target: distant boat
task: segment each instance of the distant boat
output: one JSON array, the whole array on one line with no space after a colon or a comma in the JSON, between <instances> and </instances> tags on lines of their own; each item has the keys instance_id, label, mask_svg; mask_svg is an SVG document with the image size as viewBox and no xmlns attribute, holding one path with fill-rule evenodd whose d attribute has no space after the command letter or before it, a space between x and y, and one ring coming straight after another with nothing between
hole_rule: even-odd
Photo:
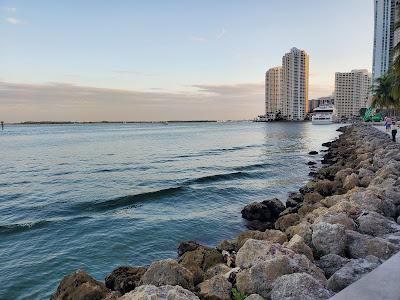
<instances>
[{"instance_id":1,"label":"distant boat","mask_svg":"<svg viewBox=\"0 0 400 300\"><path fill-rule=\"evenodd\" d=\"M335 110L333 105L323 105L318 107L313 110L312 123L312 124L317 125L321 125L330 124L334 123L335 114Z\"/></svg>"}]
</instances>

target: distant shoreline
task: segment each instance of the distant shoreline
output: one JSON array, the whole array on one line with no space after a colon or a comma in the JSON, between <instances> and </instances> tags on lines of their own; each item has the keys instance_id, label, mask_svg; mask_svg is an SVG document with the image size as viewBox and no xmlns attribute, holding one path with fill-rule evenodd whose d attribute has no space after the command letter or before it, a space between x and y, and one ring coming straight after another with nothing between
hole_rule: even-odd
<instances>
[{"instance_id":1,"label":"distant shoreline","mask_svg":"<svg viewBox=\"0 0 400 300\"><path fill-rule=\"evenodd\" d=\"M156 124L177 123L206 123L229 122L235 122L252 121L250 120L186 120L188 121L180 120L170 120L166 121L31 121L3 123L6 125L55 125L90 124Z\"/></svg>"}]
</instances>

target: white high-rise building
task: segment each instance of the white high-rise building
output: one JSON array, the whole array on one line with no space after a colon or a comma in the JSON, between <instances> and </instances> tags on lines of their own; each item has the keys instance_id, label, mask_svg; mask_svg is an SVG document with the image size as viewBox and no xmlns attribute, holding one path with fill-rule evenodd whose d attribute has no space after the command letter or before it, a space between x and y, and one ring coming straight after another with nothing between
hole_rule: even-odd
<instances>
[{"instance_id":1,"label":"white high-rise building","mask_svg":"<svg viewBox=\"0 0 400 300\"><path fill-rule=\"evenodd\" d=\"M396 9L399 4L400 0L374 0L374 8L375 12L374 17L374 35L373 58L372 77L374 81L383 75L388 71L394 55L393 48L400 39L399 32L395 33Z\"/></svg>"},{"instance_id":2,"label":"white high-rise building","mask_svg":"<svg viewBox=\"0 0 400 300\"><path fill-rule=\"evenodd\" d=\"M265 75L265 107L266 117L270 114L276 114L282 111L281 90L282 71L282 67L275 67L268 70Z\"/></svg>"},{"instance_id":3,"label":"white high-rise building","mask_svg":"<svg viewBox=\"0 0 400 300\"><path fill-rule=\"evenodd\" d=\"M361 108L366 108L369 97L371 88L371 74L366 70L351 70L353 71L344 73L338 72L335 75L335 83L334 104L336 109L336 113L339 118L345 117L358 116Z\"/></svg>"},{"instance_id":4,"label":"white high-rise building","mask_svg":"<svg viewBox=\"0 0 400 300\"><path fill-rule=\"evenodd\" d=\"M282 83L281 87L282 107L282 115L289 120L303 120L308 111L309 100L308 97L309 73L309 56L304 50L300 50L296 48L292 48L290 52L285 54L282 59Z\"/></svg>"}]
</instances>

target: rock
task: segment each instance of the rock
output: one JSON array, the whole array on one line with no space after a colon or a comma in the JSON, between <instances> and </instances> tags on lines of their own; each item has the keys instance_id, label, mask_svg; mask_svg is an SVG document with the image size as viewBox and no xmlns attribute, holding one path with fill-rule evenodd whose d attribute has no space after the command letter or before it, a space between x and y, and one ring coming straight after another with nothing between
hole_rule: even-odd
<instances>
[{"instance_id":1,"label":"rock","mask_svg":"<svg viewBox=\"0 0 400 300\"><path fill-rule=\"evenodd\" d=\"M179 286L175 286L167 285L159 287L152 285L143 285L138 287L133 291L130 292L118 299L121 300L165 300L200 300L196 295L189 291Z\"/></svg>"},{"instance_id":2,"label":"rock","mask_svg":"<svg viewBox=\"0 0 400 300\"><path fill-rule=\"evenodd\" d=\"M75 300L98 299L103 299L107 297L111 298L114 293L115 297L117 294L108 289L104 284L94 279L83 270L78 270L71 274L64 277L60 283L55 293L51 295L51 300Z\"/></svg>"},{"instance_id":3,"label":"rock","mask_svg":"<svg viewBox=\"0 0 400 300\"><path fill-rule=\"evenodd\" d=\"M307 154L312 155L317 155L318 153L318 151L311 151Z\"/></svg>"},{"instance_id":4,"label":"rock","mask_svg":"<svg viewBox=\"0 0 400 300\"><path fill-rule=\"evenodd\" d=\"M322 146L326 147L330 147L332 144L332 142L325 142L321 144L323 145Z\"/></svg>"},{"instance_id":5,"label":"rock","mask_svg":"<svg viewBox=\"0 0 400 300\"><path fill-rule=\"evenodd\" d=\"M299 254L304 254L308 259L312 261L314 260L313 255L312 249L308 246L305 244L304 239L300 236L296 234L296 235L293 236L287 244L288 245L283 245L286 247L289 249L290 249Z\"/></svg>"},{"instance_id":6,"label":"rock","mask_svg":"<svg viewBox=\"0 0 400 300\"><path fill-rule=\"evenodd\" d=\"M279 217L275 223L275 228L284 232L285 232L288 227L296 225L299 223L300 223L300 216L296 213L291 213L293 214L289 214Z\"/></svg>"},{"instance_id":7,"label":"rock","mask_svg":"<svg viewBox=\"0 0 400 300\"><path fill-rule=\"evenodd\" d=\"M308 160L307 165L313 166L311 165L316 165L317 163L313 161L309 161Z\"/></svg>"},{"instance_id":8,"label":"rock","mask_svg":"<svg viewBox=\"0 0 400 300\"><path fill-rule=\"evenodd\" d=\"M225 277L221 275L217 275L208 280L203 282L198 285L199 293L200 298L206 300L231 300L231 294L232 284Z\"/></svg>"},{"instance_id":9,"label":"rock","mask_svg":"<svg viewBox=\"0 0 400 300\"><path fill-rule=\"evenodd\" d=\"M185 242L181 242L178 247L178 256L182 256L185 253L189 251L193 251L195 250L200 246L201 246L198 242L194 241L183 241Z\"/></svg>"},{"instance_id":10,"label":"rock","mask_svg":"<svg viewBox=\"0 0 400 300\"><path fill-rule=\"evenodd\" d=\"M304 203L309 204L314 204L320 202L324 197L320 194L317 192L312 192L304 195Z\"/></svg>"},{"instance_id":11,"label":"rock","mask_svg":"<svg viewBox=\"0 0 400 300\"><path fill-rule=\"evenodd\" d=\"M312 233L311 224L307 222L302 222L298 224L290 227L286 229L285 233L287 234L289 239L290 239L296 234L302 237L307 245L311 246L312 237Z\"/></svg>"},{"instance_id":12,"label":"rock","mask_svg":"<svg viewBox=\"0 0 400 300\"><path fill-rule=\"evenodd\" d=\"M250 221L255 220L267 222L272 222L276 220L281 212L285 210L285 206L277 199L270 199L264 201L260 203L255 202L245 206L241 212L243 218Z\"/></svg>"},{"instance_id":13,"label":"rock","mask_svg":"<svg viewBox=\"0 0 400 300\"><path fill-rule=\"evenodd\" d=\"M284 244L282 243L287 242L287 238L285 234L282 232L278 230L266 230L265 232L251 231L247 231L241 232L237 238L237 241L238 249L240 249L248 239L265 240L275 243Z\"/></svg>"},{"instance_id":14,"label":"rock","mask_svg":"<svg viewBox=\"0 0 400 300\"><path fill-rule=\"evenodd\" d=\"M343 183L343 188L347 190L350 190L357 186L359 186L359 179L357 174L353 173L349 175L345 178L345 179Z\"/></svg>"},{"instance_id":15,"label":"rock","mask_svg":"<svg viewBox=\"0 0 400 300\"><path fill-rule=\"evenodd\" d=\"M337 189L337 184L336 182L325 179L324 180L320 180L316 182L315 181L314 190L323 196L326 197L334 194L336 189Z\"/></svg>"},{"instance_id":16,"label":"rock","mask_svg":"<svg viewBox=\"0 0 400 300\"><path fill-rule=\"evenodd\" d=\"M312 236L312 243L315 249L318 253L322 255L333 254L343 255L346 245L346 233L345 228L343 225L320 222L313 225L312 227L313 231Z\"/></svg>"},{"instance_id":17,"label":"rock","mask_svg":"<svg viewBox=\"0 0 400 300\"><path fill-rule=\"evenodd\" d=\"M267 298L272 288L274 281L279 277L285 274L292 273L292 269L289 263L288 256L278 256L269 258L269 259L260 261L253 265L251 268L242 270L236 275L236 285L239 292L246 294L250 294L255 293Z\"/></svg>"},{"instance_id":18,"label":"rock","mask_svg":"<svg viewBox=\"0 0 400 300\"><path fill-rule=\"evenodd\" d=\"M348 230L355 230L357 226L353 219L347 216L348 215L342 212L340 213L333 213L329 212L319 217L317 217L314 221L315 223L322 222L323 222L331 224L338 224L342 225Z\"/></svg>"},{"instance_id":19,"label":"rock","mask_svg":"<svg viewBox=\"0 0 400 300\"><path fill-rule=\"evenodd\" d=\"M343 184L347 176L348 176L353 173L354 170L351 168L346 168L338 171L335 175L335 181L340 182L342 184Z\"/></svg>"},{"instance_id":20,"label":"rock","mask_svg":"<svg viewBox=\"0 0 400 300\"><path fill-rule=\"evenodd\" d=\"M332 275L329 279L327 284L328 288L336 292L338 292L359 279L365 274L370 272L380 265L380 261L375 257L368 257L365 259L356 259L351 261L346 264Z\"/></svg>"},{"instance_id":21,"label":"rock","mask_svg":"<svg viewBox=\"0 0 400 300\"><path fill-rule=\"evenodd\" d=\"M324 256L323 256L317 261L315 263L318 267L324 271L326 278L330 278L335 272L341 268L351 260L348 259L335 254L329 254Z\"/></svg>"},{"instance_id":22,"label":"rock","mask_svg":"<svg viewBox=\"0 0 400 300\"><path fill-rule=\"evenodd\" d=\"M395 205L390 201L384 198L380 198L372 189L369 188L364 190L359 190L353 193L349 197L349 201L355 203L361 208L365 210L374 211L382 214L388 217L393 217L395 214Z\"/></svg>"},{"instance_id":23,"label":"rock","mask_svg":"<svg viewBox=\"0 0 400 300\"><path fill-rule=\"evenodd\" d=\"M237 245L236 240L224 240L218 244L216 248L220 251L222 252L224 250L230 252L236 251L237 249Z\"/></svg>"},{"instance_id":24,"label":"rock","mask_svg":"<svg viewBox=\"0 0 400 300\"><path fill-rule=\"evenodd\" d=\"M250 230L265 231L265 230L274 228L274 223L272 222L268 222L256 220L246 221L246 227Z\"/></svg>"},{"instance_id":25,"label":"rock","mask_svg":"<svg viewBox=\"0 0 400 300\"><path fill-rule=\"evenodd\" d=\"M112 271L105 279L105 283L106 287L112 290L117 291L122 295L132 290L136 287L140 285L140 281L143 275L147 269L144 267L139 267L121 266Z\"/></svg>"},{"instance_id":26,"label":"rock","mask_svg":"<svg viewBox=\"0 0 400 300\"><path fill-rule=\"evenodd\" d=\"M202 246L192 251L187 252L179 259L179 264L189 270L193 275L194 284L197 284L204 280L205 273L209 268L213 266L224 262L223 255L216 249Z\"/></svg>"},{"instance_id":27,"label":"rock","mask_svg":"<svg viewBox=\"0 0 400 300\"><path fill-rule=\"evenodd\" d=\"M224 275L232 270L231 269L231 268L226 265L221 263L222 264L218 264L208 269L206 273L206 278L209 279L215 276L220 275Z\"/></svg>"},{"instance_id":28,"label":"rock","mask_svg":"<svg viewBox=\"0 0 400 300\"><path fill-rule=\"evenodd\" d=\"M341 213L345 213L349 216L353 218L356 218L361 213L361 209L359 205L355 203L350 202L345 200L341 200L343 201L340 201L336 204L329 208L329 212L332 213L336 214Z\"/></svg>"},{"instance_id":29,"label":"rock","mask_svg":"<svg viewBox=\"0 0 400 300\"><path fill-rule=\"evenodd\" d=\"M171 259L167 259L153 262L147 270L142 277L141 283L144 285L153 285L157 286L168 285L178 285L186 289L193 289L194 285L193 280L193 274L186 268L181 265L176 261Z\"/></svg>"},{"instance_id":30,"label":"rock","mask_svg":"<svg viewBox=\"0 0 400 300\"><path fill-rule=\"evenodd\" d=\"M399 247L394 244L387 241L381 238L374 237L356 232L357 231L346 230L346 241L347 239L346 252L350 258L363 258L369 255L372 255L385 260L389 258L399 250Z\"/></svg>"},{"instance_id":31,"label":"rock","mask_svg":"<svg viewBox=\"0 0 400 300\"><path fill-rule=\"evenodd\" d=\"M357 221L359 225L359 232L370 235L374 236L378 236L399 231L400 231L400 226L394 221L389 219L378 213L374 212L365 212L358 217Z\"/></svg>"},{"instance_id":32,"label":"rock","mask_svg":"<svg viewBox=\"0 0 400 300\"><path fill-rule=\"evenodd\" d=\"M397 219L397 222L400 226L400 215Z\"/></svg>"},{"instance_id":33,"label":"rock","mask_svg":"<svg viewBox=\"0 0 400 300\"><path fill-rule=\"evenodd\" d=\"M324 206L329 208L335 205L341 201L347 199L342 195L331 195L333 196L326 197L319 202L324 205Z\"/></svg>"},{"instance_id":34,"label":"rock","mask_svg":"<svg viewBox=\"0 0 400 300\"><path fill-rule=\"evenodd\" d=\"M222 253L223 258L225 262L228 267L233 268L235 267L236 256L236 252L229 252L225 250L223 250Z\"/></svg>"},{"instance_id":35,"label":"rock","mask_svg":"<svg viewBox=\"0 0 400 300\"><path fill-rule=\"evenodd\" d=\"M295 274L284 275L277 279L274 284L270 297L271 300L318 300L327 299L334 295L328 290L318 281L308 274L304 273L293 273Z\"/></svg>"},{"instance_id":36,"label":"rock","mask_svg":"<svg viewBox=\"0 0 400 300\"><path fill-rule=\"evenodd\" d=\"M308 273L321 282L326 282L326 280L322 270L318 268L304 255L299 254L290 249L286 248L279 244L272 243L268 241L265 241L249 239L237 253L236 264L239 267L243 270L250 269L261 262L273 259L280 256L286 256L289 260L289 264L293 271L294 272L304 272Z\"/></svg>"},{"instance_id":37,"label":"rock","mask_svg":"<svg viewBox=\"0 0 400 300\"><path fill-rule=\"evenodd\" d=\"M249 295L249 296L244 299L246 300L264 300L264 298L257 294L253 294Z\"/></svg>"}]
</instances>

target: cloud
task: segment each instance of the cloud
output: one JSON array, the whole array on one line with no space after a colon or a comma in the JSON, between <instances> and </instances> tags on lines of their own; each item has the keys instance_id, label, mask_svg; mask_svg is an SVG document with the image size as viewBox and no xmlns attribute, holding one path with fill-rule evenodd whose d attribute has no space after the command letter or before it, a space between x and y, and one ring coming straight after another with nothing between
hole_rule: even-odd
<instances>
[{"instance_id":1,"label":"cloud","mask_svg":"<svg viewBox=\"0 0 400 300\"><path fill-rule=\"evenodd\" d=\"M14 7L4 7L4 9L3 7L4 11L12 13L15 13L17 9Z\"/></svg>"},{"instance_id":2,"label":"cloud","mask_svg":"<svg viewBox=\"0 0 400 300\"><path fill-rule=\"evenodd\" d=\"M174 92L154 89L150 91L139 91L81 86L63 83L31 84L0 82L0 105L2 109L2 116L6 121L45 120L77 120L88 121L111 120L131 120L135 121L172 120L217 119L250 119L262 112L264 99L262 92L257 91L261 85L257 84L219 85L194 85L191 92Z\"/></svg>"},{"instance_id":3,"label":"cloud","mask_svg":"<svg viewBox=\"0 0 400 300\"><path fill-rule=\"evenodd\" d=\"M217 40L221 39L227 32L228 31L224 28L222 28L221 32L217 34L216 39L217 37Z\"/></svg>"},{"instance_id":4,"label":"cloud","mask_svg":"<svg viewBox=\"0 0 400 300\"><path fill-rule=\"evenodd\" d=\"M160 76L161 75L151 73L141 72L143 71L127 70L117 70L113 72L119 75L135 76L139 76L154 77Z\"/></svg>"},{"instance_id":5,"label":"cloud","mask_svg":"<svg viewBox=\"0 0 400 300\"><path fill-rule=\"evenodd\" d=\"M207 42L207 39L203 37L199 36L192 36L189 38L191 41L198 42Z\"/></svg>"},{"instance_id":6,"label":"cloud","mask_svg":"<svg viewBox=\"0 0 400 300\"><path fill-rule=\"evenodd\" d=\"M21 20L17 19L18 18L9 17L5 19L6 22L13 25L18 25L22 23Z\"/></svg>"}]
</instances>

